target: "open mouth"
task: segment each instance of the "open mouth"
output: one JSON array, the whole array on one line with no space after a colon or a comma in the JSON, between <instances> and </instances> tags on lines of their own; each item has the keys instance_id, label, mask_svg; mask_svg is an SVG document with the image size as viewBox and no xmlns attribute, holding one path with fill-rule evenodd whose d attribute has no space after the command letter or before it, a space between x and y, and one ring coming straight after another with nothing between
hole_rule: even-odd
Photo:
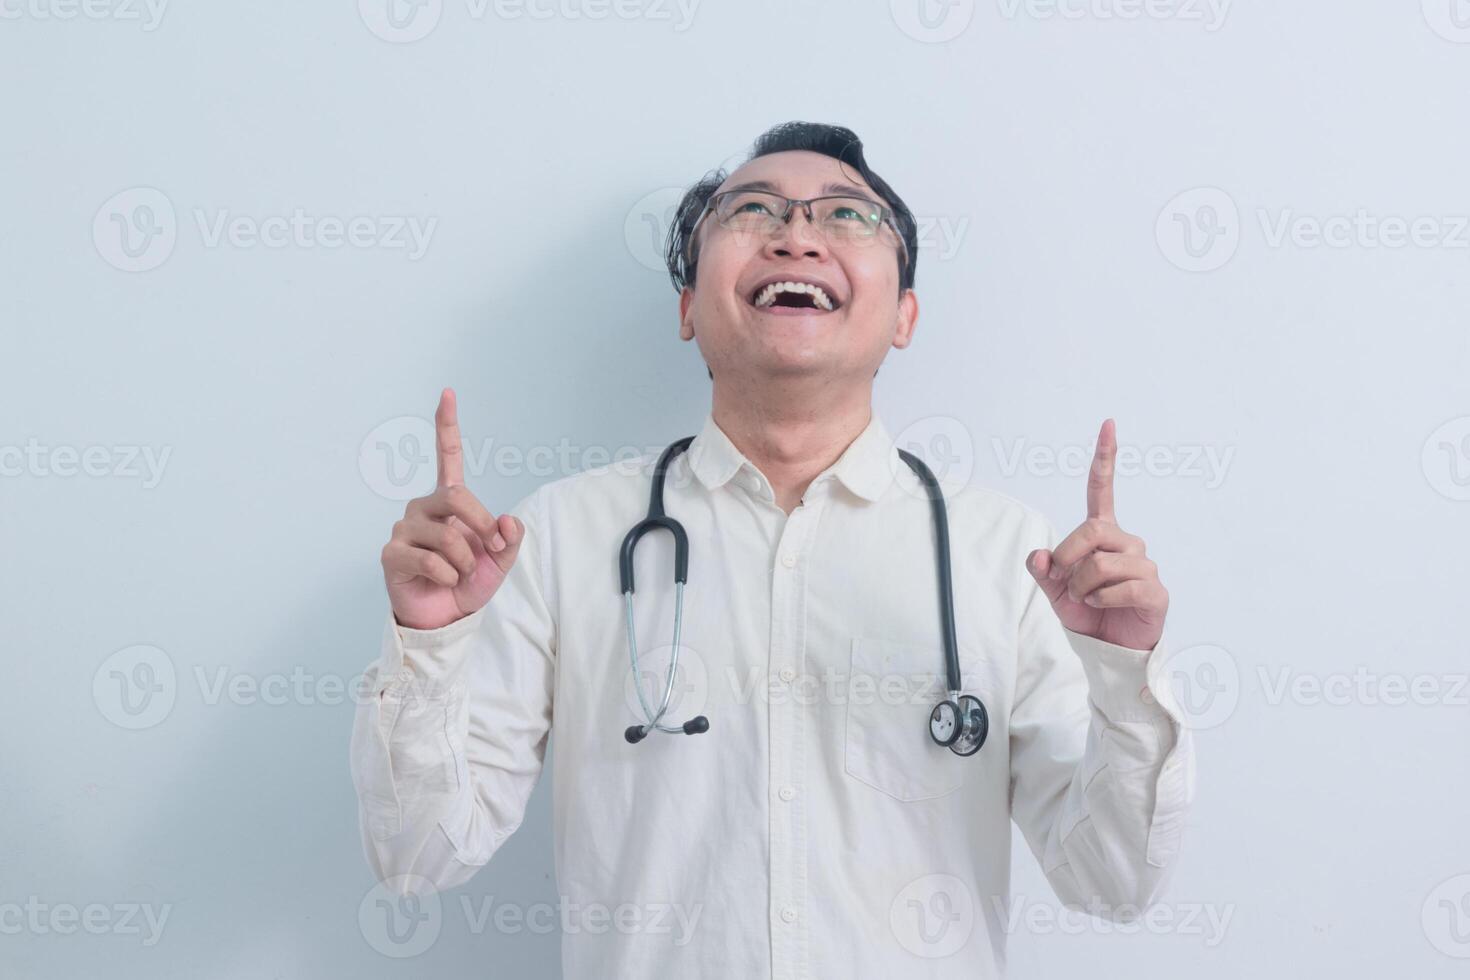
<instances>
[{"instance_id":1,"label":"open mouth","mask_svg":"<svg viewBox=\"0 0 1470 980\"><path fill-rule=\"evenodd\" d=\"M822 313L833 312L841 307L841 302L833 297L827 288L820 284L804 280L772 280L761 285L750 295L749 302L759 310L770 312L788 312L811 311Z\"/></svg>"}]
</instances>

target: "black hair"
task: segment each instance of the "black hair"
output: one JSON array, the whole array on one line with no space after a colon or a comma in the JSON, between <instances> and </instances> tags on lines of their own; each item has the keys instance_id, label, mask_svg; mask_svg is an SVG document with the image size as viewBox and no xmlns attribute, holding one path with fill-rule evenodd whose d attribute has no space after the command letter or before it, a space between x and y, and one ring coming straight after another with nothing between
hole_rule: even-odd
<instances>
[{"instance_id":1,"label":"black hair","mask_svg":"<svg viewBox=\"0 0 1470 980\"><path fill-rule=\"evenodd\" d=\"M887 183L872 170L865 159L861 140L852 130L836 125L791 121L774 126L757 138L745 162L774 153L799 150L815 152L834 158L857 173L893 212L894 219L905 245L905 256L900 257L899 292L913 287L918 252L916 222L909 208ZM674 288L678 291L695 284L698 258L691 240L695 225L710 198L730 174L722 168L708 173L687 190L676 210L667 238L666 263Z\"/></svg>"}]
</instances>

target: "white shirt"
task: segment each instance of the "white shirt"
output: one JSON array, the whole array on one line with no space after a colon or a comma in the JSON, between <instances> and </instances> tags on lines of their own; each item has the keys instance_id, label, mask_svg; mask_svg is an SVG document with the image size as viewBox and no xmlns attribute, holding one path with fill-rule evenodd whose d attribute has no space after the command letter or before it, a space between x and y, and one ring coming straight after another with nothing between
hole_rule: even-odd
<instances>
[{"instance_id":1,"label":"white shirt","mask_svg":"<svg viewBox=\"0 0 1470 980\"><path fill-rule=\"evenodd\" d=\"M512 508L528 531L512 571L485 609L437 631L388 625L366 682L379 694L359 707L350 751L367 859L398 892L465 883L520 825L554 729L553 833L565 977L905 978L1000 975L1004 960L1013 820L1061 899L1110 916L1124 906L1148 907L1174 865L1194 781L1191 741L1162 669L1163 650L1135 651L1065 630L1022 563L1030 550L1059 542L1046 518L1000 493L968 486L947 497L963 691L980 696L989 711L990 736L975 756L959 757L929 739L928 714L945 689L931 505L875 413L865 431L810 486L789 517L775 503L770 483L708 416L694 443L669 466L664 506L688 531L690 550L677 688L666 723L707 715L707 734L656 734L630 745L623 730L644 720L632 682L616 555L626 532L647 514L654 455L552 481ZM674 619L673 538L662 530L646 534L635 555L635 618L644 688L655 708L662 694Z\"/></svg>"}]
</instances>

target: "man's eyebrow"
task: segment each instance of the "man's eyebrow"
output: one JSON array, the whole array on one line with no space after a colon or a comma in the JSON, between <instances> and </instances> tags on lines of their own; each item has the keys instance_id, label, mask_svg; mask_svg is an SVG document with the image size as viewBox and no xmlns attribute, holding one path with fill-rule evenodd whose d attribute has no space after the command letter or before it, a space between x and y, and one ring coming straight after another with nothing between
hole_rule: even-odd
<instances>
[{"instance_id":1,"label":"man's eyebrow","mask_svg":"<svg viewBox=\"0 0 1470 980\"><path fill-rule=\"evenodd\" d=\"M870 190L846 183L828 183L823 188L823 194L835 194L865 197L875 197L876 195Z\"/></svg>"},{"instance_id":2,"label":"man's eyebrow","mask_svg":"<svg viewBox=\"0 0 1470 980\"><path fill-rule=\"evenodd\" d=\"M764 180L756 180L733 185L725 189L727 191L745 191L749 190L758 191L764 191L774 193L780 193L772 182Z\"/></svg>"}]
</instances>

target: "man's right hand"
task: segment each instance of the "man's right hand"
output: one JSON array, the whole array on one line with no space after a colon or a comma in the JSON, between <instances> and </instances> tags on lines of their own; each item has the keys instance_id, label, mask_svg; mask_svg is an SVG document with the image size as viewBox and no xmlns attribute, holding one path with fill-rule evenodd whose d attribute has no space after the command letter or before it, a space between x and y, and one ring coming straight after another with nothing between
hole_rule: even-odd
<instances>
[{"instance_id":1,"label":"man's right hand","mask_svg":"<svg viewBox=\"0 0 1470 980\"><path fill-rule=\"evenodd\" d=\"M524 525L508 513L496 518L464 487L463 456L454 390L445 388L436 413L437 488L431 495L411 500L381 555L390 604L400 626L428 630L446 626L481 609L499 588L514 563L524 534Z\"/></svg>"}]
</instances>

